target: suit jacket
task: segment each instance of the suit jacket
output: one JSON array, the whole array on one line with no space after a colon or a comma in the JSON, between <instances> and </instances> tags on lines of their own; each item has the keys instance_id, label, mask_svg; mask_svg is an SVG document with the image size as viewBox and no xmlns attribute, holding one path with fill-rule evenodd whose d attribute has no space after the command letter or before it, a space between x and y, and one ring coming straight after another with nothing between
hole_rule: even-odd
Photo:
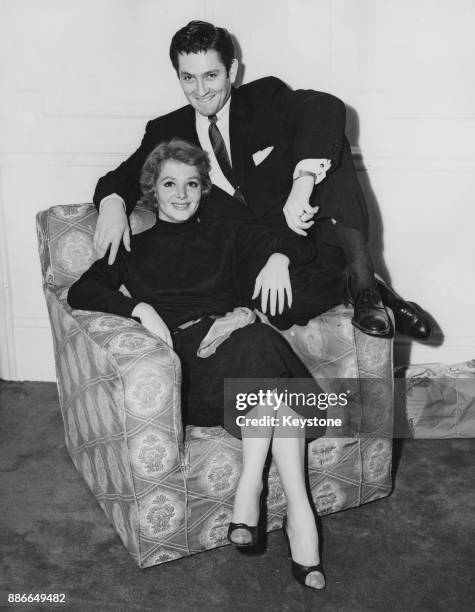
<instances>
[{"instance_id":1,"label":"suit jacket","mask_svg":"<svg viewBox=\"0 0 475 612\"><path fill-rule=\"evenodd\" d=\"M232 90L230 109L230 138L233 169L249 208L245 213L257 217L279 214L291 189L293 171L299 161L309 158L327 158L332 160L332 171L339 168L342 151L347 144L344 137L345 115L345 106L339 99L329 94L310 90L291 90L281 81L274 77L265 77ZM128 215L132 211L141 195L139 183L140 172L147 156L159 143L175 137L184 139L200 145L195 126L195 111L190 104L175 111L148 122L144 136L138 149L116 169L108 173L98 181L93 201L98 208L101 199L115 192L125 200ZM214 185L210 201L219 206L242 211L243 205ZM253 153L273 146L269 155L258 165L254 164Z\"/></svg>"}]
</instances>

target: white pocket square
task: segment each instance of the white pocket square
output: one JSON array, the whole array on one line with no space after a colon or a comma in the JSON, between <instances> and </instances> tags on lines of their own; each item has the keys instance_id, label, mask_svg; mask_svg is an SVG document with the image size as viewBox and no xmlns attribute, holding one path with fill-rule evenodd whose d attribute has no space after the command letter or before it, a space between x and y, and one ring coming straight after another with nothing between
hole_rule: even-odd
<instances>
[{"instance_id":1,"label":"white pocket square","mask_svg":"<svg viewBox=\"0 0 475 612\"><path fill-rule=\"evenodd\" d=\"M267 147L267 148L257 151L252 155L255 166L257 166L263 162L268 156L271 152L275 148L272 146Z\"/></svg>"}]
</instances>

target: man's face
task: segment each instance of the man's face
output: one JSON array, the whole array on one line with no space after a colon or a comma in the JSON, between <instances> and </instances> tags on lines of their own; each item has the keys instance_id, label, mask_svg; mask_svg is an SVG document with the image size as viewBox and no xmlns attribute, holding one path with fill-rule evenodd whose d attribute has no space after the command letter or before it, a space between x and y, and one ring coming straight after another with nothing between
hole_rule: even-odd
<instances>
[{"instance_id":1,"label":"man's face","mask_svg":"<svg viewBox=\"0 0 475 612\"><path fill-rule=\"evenodd\" d=\"M238 63L234 58L228 74L217 51L211 49L204 52L185 54L178 54L178 74L181 86L188 101L201 115L208 116L213 115L223 108L231 93L231 87L236 78Z\"/></svg>"}]
</instances>

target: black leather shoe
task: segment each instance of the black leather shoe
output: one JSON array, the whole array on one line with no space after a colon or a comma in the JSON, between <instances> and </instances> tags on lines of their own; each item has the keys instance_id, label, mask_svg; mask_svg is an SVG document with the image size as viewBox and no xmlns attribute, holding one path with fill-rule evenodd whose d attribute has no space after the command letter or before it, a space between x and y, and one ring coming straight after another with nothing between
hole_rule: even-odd
<instances>
[{"instance_id":1,"label":"black leather shoe","mask_svg":"<svg viewBox=\"0 0 475 612\"><path fill-rule=\"evenodd\" d=\"M392 322L378 292L371 289L365 289L358 294L355 299L352 297L349 287L349 282L347 282L346 291L346 297L349 302L353 304L354 310L354 315L351 321L352 325L368 335L384 338L392 338L394 334L394 330Z\"/></svg>"},{"instance_id":2,"label":"black leather shoe","mask_svg":"<svg viewBox=\"0 0 475 612\"><path fill-rule=\"evenodd\" d=\"M424 340L430 337L432 333L432 326L424 312L416 303L406 301L399 295L386 283L378 277L377 282L377 286L384 304L388 306L394 312L396 331L406 336L420 340Z\"/></svg>"}]
</instances>

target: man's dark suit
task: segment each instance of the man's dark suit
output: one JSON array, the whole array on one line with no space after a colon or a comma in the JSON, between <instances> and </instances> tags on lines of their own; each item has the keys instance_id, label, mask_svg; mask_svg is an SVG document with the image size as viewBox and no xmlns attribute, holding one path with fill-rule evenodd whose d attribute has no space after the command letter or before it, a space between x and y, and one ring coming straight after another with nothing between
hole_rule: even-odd
<instances>
[{"instance_id":1,"label":"man's dark suit","mask_svg":"<svg viewBox=\"0 0 475 612\"><path fill-rule=\"evenodd\" d=\"M318 260L315 269L320 271L312 281L321 303L321 308L315 307L315 290L311 302L312 317L341 301L341 273L345 264L330 218L334 218L367 234L367 216L365 202L354 169L349 145L344 135L345 106L339 99L329 94L308 90L291 91L281 80L268 76L232 90L230 109L230 138L233 169L245 199L247 207L214 185L205 208L211 215L238 216L277 227L287 228L282 210L292 186L294 168L302 159L332 159L330 174L314 191L312 204L320 206L317 222L312 230L317 244ZM128 215L132 211L141 195L139 182L140 172L147 156L158 143L180 137L200 146L195 125L195 110L189 105L147 123L144 137L137 151L117 168L100 179L95 190L94 203L98 207L101 199L114 192L125 200ZM273 146L269 155L256 167L252 154ZM306 312L292 321L303 323L308 317ZM305 279L305 293L309 292L308 278ZM325 276L322 288L320 274Z\"/></svg>"}]
</instances>

